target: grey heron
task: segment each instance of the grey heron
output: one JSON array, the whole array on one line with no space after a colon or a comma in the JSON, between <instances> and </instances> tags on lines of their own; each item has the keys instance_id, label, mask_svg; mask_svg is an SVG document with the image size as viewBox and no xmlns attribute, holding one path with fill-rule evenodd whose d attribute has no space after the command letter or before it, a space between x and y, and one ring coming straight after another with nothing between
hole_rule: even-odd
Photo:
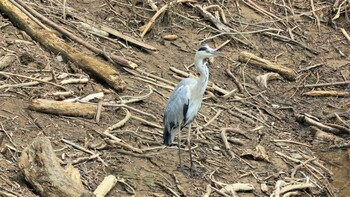
<instances>
[{"instance_id":1,"label":"grey heron","mask_svg":"<svg viewBox=\"0 0 350 197\"><path fill-rule=\"evenodd\" d=\"M176 135L178 133L187 125L189 125L189 137L191 130L191 123L195 118L201 107L202 99L208 83L209 75L209 71L205 59L211 57L216 54L221 53L205 45L198 49L195 55L194 61L196 70L200 75L198 79L188 78L184 79L176 86L169 99L164 112L163 122L164 126L164 131L163 136L165 145L170 146L173 142ZM181 142L180 135L179 133L178 140L178 152L179 156L180 170L184 170L183 169L181 158L180 144ZM188 136L188 143L190 153L191 173L194 169L193 166L191 146Z\"/></svg>"}]
</instances>

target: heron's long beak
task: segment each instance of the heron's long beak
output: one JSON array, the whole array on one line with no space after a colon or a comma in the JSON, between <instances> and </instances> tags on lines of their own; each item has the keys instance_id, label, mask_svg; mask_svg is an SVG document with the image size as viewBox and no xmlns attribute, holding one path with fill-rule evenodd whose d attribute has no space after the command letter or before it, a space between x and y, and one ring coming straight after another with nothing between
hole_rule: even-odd
<instances>
[{"instance_id":1,"label":"heron's long beak","mask_svg":"<svg viewBox=\"0 0 350 197\"><path fill-rule=\"evenodd\" d=\"M210 53L214 56L219 56L223 55L223 53L219 51L213 51Z\"/></svg>"}]
</instances>

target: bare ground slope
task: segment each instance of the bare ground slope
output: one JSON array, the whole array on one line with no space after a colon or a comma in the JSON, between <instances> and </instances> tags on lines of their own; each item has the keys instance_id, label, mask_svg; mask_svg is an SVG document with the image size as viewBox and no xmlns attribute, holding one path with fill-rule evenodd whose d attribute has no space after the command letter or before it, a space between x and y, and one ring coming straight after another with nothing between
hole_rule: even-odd
<instances>
[{"instance_id":1,"label":"bare ground slope","mask_svg":"<svg viewBox=\"0 0 350 197\"><path fill-rule=\"evenodd\" d=\"M59 83L62 79L58 77L64 73L64 78L88 78L89 82L65 85L73 94L69 96L55 96L61 89L46 83L32 85L10 86L32 81L21 77L0 75L0 191L22 196L36 196L35 192L26 182L17 164L21 151L37 136L45 136L50 139L58 157L67 163L89 155L61 142L63 138L99 153L101 158L110 165L106 168L96 159L73 164L79 169L85 187L93 191L106 175L112 174L125 179L128 185L120 183L110 192L108 196L167 196L172 195L203 196L209 184L218 190L224 186L219 184L248 183L256 188L251 192L239 192L239 196L269 196L275 189L275 185L283 181L289 184L313 183L316 187L299 191L300 196L339 196L343 194L331 184L333 177L323 166L330 168L338 165L318 157L315 152L327 149L330 145L345 143L349 135L339 134L337 139L319 140L309 125L298 122L295 116L308 114L320 122L340 125L349 131L349 97L309 97L302 94L314 89L303 87L307 84L350 81L349 42L339 30L340 26L350 33L349 24L343 13L332 22L333 1L315 1L314 12L309 2L299 1L283 5L284 1L254 2L266 12L258 11L251 1L240 1L240 15L233 0L223 1L199 1L200 6L217 5L222 8L233 34L211 37L221 33L211 22L205 19L191 3L173 5L156 20L150 31L142 40L158 49L154 52L145 50L117 38L112 42L93 35L81 26L77 18L72 17L69 13L90 19L96 23L105 25L139 39L140 30L155 13L146 1L110 1L113 10L102 0L67 1L65 21L62 16L64 6L61 1L31 1L25 2L39 12L105 52L127 57L139 65L139 71L126 72L121 66L115 65L128 87L122 92L116 92L103 83L88 75L71 62L61 61L59 54L52 54L11 23L4 15L0 19L0 58L6 55L16 55L16 61L1 71L39 78L55 76L52 82ZM145 79L146 73L151 73L174 83L178 82L182 76L172 71L171 67L196 75L194 68L185 69L193 62L194 52L204 43L216 47L229 40L221 49L225 57L218 57L209 65L210 81L220 88L229 92L239 88L227 72L228 68L244 88L227 97L223 97L223 91L211 88L204 101L201 111L192 127L192 141L195 163L199 172L198 176L191 177L187 168L184 173L177 170L178 160L176 146L162 149L162 130L132 117L120 128L111 133L132 146L145 150L142 155L120 147L107 145L99 133L124 118L126 111L115 107L104 107L99 124L94 120L46 114L29 110L28 106L33 99L40 98L59 100L86 96L98 92L105 92L104 102L115 102L148 94L152 85L153 93L141 101L127 105L152 115L156 118L130 110L133 115L162 126L163 109L171 92L166 87L173 85L155 80ZM268 82L268 88L259 87L254 78L268 72L250 64L238 62L238 57L241 51L248 51L258 56L294 70L297 74L297 81L288 81L280 78ZM349 91L349 85L317 87L313 90ZM225 133L231 147L230 151L225 147L222 136L223 128L236 128ZM63 36L66 42L88 54L94 54ZM284 36L291 40L277 40L265 32ZM188 150L182 151L185 166L189 166ZM177 35L178 39L171 41L163 39L164 35ZM187 127L182 133L185 150ZM165 5L165 1L154 1L159 8ZM221 196L215 190L211 196ZM346 187L348 182L336 186Z\"/></svg>"}]
</instances>

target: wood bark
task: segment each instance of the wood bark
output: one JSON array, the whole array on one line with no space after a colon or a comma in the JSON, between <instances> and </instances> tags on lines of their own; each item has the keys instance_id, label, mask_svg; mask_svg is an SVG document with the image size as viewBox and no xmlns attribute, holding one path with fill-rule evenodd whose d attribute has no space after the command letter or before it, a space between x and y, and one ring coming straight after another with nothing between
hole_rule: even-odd
<instances>
[{"instance_id":1,"label":"wood bark","mask_svg":"<svg viewBox=\"0 0 350 197\"><path fill-rule=\"evenodd\" d=\"M125 89L126 84L121 78L118 73L113 67L94 57L87 55L83 53L71 46L62 41L58 36L51 31L46 30L42 28L28 17L8 0L0 0L0 12L4 13L11 21L14 25L26 32L32 39L38 42L48 49L56 54L61 54L64 58L73 62L85 71L92 75L92 76L101 80L105 82L117 91L121 91Z\"/></svg>"},{"instance_id":2,"label":"wood bark","mask_svg":"<svg viewBox=\"0 0 350 197\"><path fill-rule=\"evenodd\" d=\"M90 197L94 196L92 193L84 188L81 183L79 185L76 180L73 180L69 174L60 166L59 161L54 152L50 142L48 138L38 137L27 147L23 150L21 156L19 160L19 166L23 173L27 181L32 185L34 189L40 196L53 197Z\"/></svg>"},{"instance_id":3,"label":"wood bark","mask_svg":"<svg viewBox=\"0 0 350 197\"><path fill-rule=\"evenodd\" d=\"M297 76L295 71L294 70L284 66L277 64L273 63L269 61L259 57L251 53L243 51L244 52L241 52L239 56L239 60L244 63L249 63L253 65L257 66L270 71L275 72L279 74L285 79L291 81L295 81Z\"/></svg>"},{"instance_id":4,"label":"wood bark","mask_svg":"<svg viewBox=\"0 0 350 197\"><path fill-rule=\"evenodd\" d=\"M60 115L73 116L89 118L94 118L96 114L97 106L93 104L84 103L80 103L63 101L57 101L42 99L36 99L32 101L33 102L29 105L29 109L40 112L53 114Z\"/></svg>"}]
</instances>

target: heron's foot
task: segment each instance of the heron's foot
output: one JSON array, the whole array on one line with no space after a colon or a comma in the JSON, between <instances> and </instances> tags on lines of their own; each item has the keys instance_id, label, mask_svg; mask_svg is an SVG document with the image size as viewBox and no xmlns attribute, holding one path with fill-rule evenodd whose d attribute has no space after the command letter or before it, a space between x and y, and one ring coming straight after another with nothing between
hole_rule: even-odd
<instances>
[{"instance_id":1,"label":"heron's foot","mask_svg":"<svg viewBox=\"0 0 350 197\"><path fill-rule=\"evenodd\" d=\"M192 177L197 176L201 175L200 174L200 170L193 166L191 167L190 168L190 174Z\"/></svg>"},{"instance_id":2,"label":"heron's foot","mask_svg":"<svg viewBox=\"0 0 350 197\"><path fill-rule=\"evenodd\" d=\"M180 164L177 169L178 171L183 172L184 172L184 168L183 165Z\"/></svg>"},{"instance_id":3,"label":"heron's foot","mask_svg":"<svg viewBox=\"0 0 350 197\"><path fill-rule=\"evenodd\" d=\"M198 177L202 179L205 177L206 173L206 169L202 167L198 166L199 167L195 167L193 166L189 168L191 178L192 177Z\"/></svg>"}]
</instances>

